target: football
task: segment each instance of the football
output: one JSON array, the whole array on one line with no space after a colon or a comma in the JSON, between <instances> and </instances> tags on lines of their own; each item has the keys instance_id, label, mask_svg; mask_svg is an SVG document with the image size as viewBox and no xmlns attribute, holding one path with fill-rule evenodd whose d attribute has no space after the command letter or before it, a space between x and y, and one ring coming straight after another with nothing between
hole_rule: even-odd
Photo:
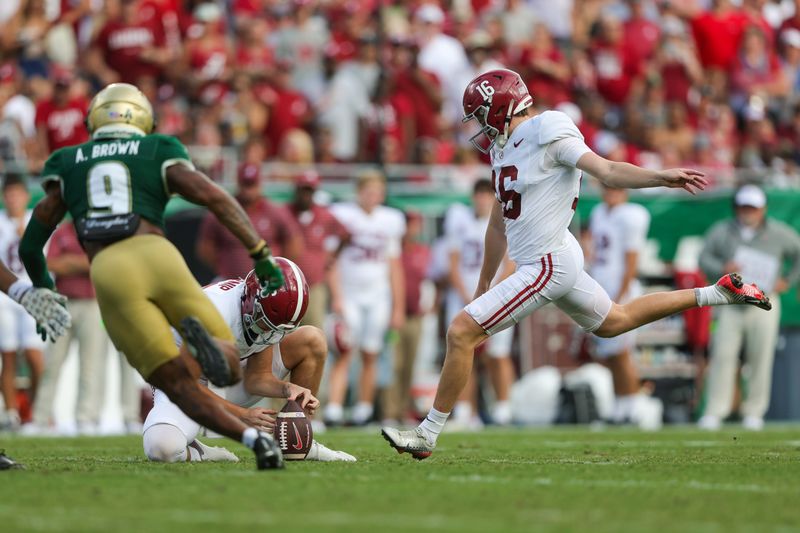
<instances>
[{"instance_id":1,"label":"football","mask_svg":"<svg viewBox=\"0 0 800 533\"><path fill-rule=\"evenodd\" d=\"M300 405L295 400L289 400L277 415L275 431L276 438L285 460L304 460L309 452L313 439L313 432L311 424Z\"/></svg>"}]
</instances>

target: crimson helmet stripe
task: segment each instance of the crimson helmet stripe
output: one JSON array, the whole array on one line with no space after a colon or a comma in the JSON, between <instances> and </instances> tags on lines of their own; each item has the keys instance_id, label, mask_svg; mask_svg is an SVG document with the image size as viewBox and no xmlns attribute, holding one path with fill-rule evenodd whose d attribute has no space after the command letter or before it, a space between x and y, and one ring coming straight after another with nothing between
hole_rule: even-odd
<instances>
[{"instance_id":1,"label":"crimson helmet stripe","mask_svg":"<svg viewBox=\"0 0 800 533\"><path fill-rule=\"evenodd\" d=\"M286 261L292 269L295 278L300 286L297 292L297 304L293 315L291 321L293 323L297 321L301 312L303 308L304 302L304 291L302 285L302 281L304 278L298 266L292 261L287 260Z\"/></svg>"}]
</instances>

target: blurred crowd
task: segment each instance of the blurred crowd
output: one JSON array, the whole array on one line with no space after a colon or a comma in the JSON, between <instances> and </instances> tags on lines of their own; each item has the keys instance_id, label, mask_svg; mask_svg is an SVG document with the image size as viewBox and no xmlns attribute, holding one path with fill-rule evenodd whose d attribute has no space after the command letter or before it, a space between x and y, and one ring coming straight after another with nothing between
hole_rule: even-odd
<instances>
[{"instance_id":1,"label":"blurred crowd","mask_svg":"<svg viewBox=\"0 0 800 533\"><path fill-rule=\"evenodd\" d=\"M591 147L604 156L654 167L693 165L711 169L714 180L728 184L736 167L768 172L774 185L796 185L800 132L800 1L780 0L462 0L6 0L0 8L0 157L6 165L23 165L34 174L52 149L84 139L81 115L93 93L108 82L123 81L137 84L156 105L160 132L178 136L185 144L213 148L232 145L246 162L281 161L300 164L328 162L445 163L479 163L478 155L466 146L470 133L460 120L460 96L468 81L483 70L504 66L521 72L539 107L565 110L579 125Z\"/></svg>"}]
</instances>

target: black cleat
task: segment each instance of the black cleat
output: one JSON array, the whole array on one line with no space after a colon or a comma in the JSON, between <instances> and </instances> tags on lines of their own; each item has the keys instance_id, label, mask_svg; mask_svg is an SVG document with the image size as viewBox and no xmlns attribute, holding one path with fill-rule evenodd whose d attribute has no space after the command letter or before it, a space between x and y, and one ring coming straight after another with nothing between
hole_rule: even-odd
<instances>
[{"instance_id":1,"label":"black cleat","mask_svg":"<svg viewBox=\"0 0 800 533\"><path fill-rule=\"evenodd\" d=\"M204 374L213 385L220 387L225 387L235 384L234 377L227 359L217 344L197 318L189 316L181 321L181 332L189 351L199 364Z\"/></svg>"},{"instance_id":2,"label":"black cleat","mask_svg":"<svg viewBox=\"0 0 800 533\"><path fill-rule=\"evenodd\" d=\"M282 452L274 439L265 433L259 431L259 435L254 444L253 450L256 457L257 468L260 470L275 469L280 469L284 468L284 462Z\"/></svg>"},{"instance_id":3,"label":"black cleat","mask_svg":"<svg viewBox=\"0 0 800 533\"><path fill-rule=\"evenodd\" d=\"M24 469L25 467L21 464L15 461L6 455L5 454L5 450L0 450L0 471L4 470L17 469Z\"/></svg>"}]
</instances>

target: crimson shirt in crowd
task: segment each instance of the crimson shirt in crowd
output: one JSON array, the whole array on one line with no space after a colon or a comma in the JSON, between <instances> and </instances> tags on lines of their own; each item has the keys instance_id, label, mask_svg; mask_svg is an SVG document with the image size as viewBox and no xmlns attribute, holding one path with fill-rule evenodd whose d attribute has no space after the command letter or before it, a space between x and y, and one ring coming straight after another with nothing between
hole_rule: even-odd
<instances>
[{"instance_id":1,"label":"crimson shirt in crowd","mask_svg":"<svg viewBox=\"0 0 800 533\"><path fill-rule=\"evenodd\" d=\"M627 97L634 79L641 74L641 64L638 57L633 51L636 47L623 44L612 45L598 42L592 46L591 54L596 73L596 83L599 94L608 102L615 105L621 105L625 103Z\"/></svg>"},{"instance_id":2,"label":"crimson shirt in crowd","mask_svg":"<svg viewBox=\"0 0 800 533\"><path fill-rule=\"evenodd\" d=\"M182 36L190 22L191 17L182 4L182 0L143 0L139 7L139 13L141 21L145 21L158 27L163 32L165 44L173 49L182 46Z\"/></svg>"},{"instance_id":3,"label":"crimson shirt in crowd","mask_svg":"<svg viewBox=\"0 0 800 533\"><path fill-rule=\"evenodd\" d=\"M570 90L568 82L564 82L536 69L531 69L530 74L525 77L526 84L530 92L536 96L537 100L541 103L546 103L549 108L570 100ZM545 59L555 63L562 63L566 61L563 54L557 47L554 47L546 53ZM527 49L522 51L520 63L525 65L532 64L539 52L531 49Z\"/></svg>"},{"instance_id":4,"label":"crimson shirt in crowd","mask_svg":"<svg viewBox=\"0 0 800 533\"><path fill-rule=\"evenodd\" d=\"M326 268L333 252L341 241L349 238L349 232L327 208L319 205L313 205L310 210L301 212L295 211L292 205L288 207L288 211L302 233L304 244L301 256L295 262L304 274L309 285L312 286L324 282Z\"/></svg>"},{"instance_id":5,"label":"crimson shirt in crowd","mask_svg":"<svg viewBox=\"0 0 800 533\"><path fill-rule=\"evenodd\" d=\"M60 225L51 237L47 255L48 261L68 254L86 255L80 244L73 223L65 223ZM95 299L95 294L89 273L88 272L81 274L56 276L55 283L57 291L71 299Z\"/></svg>"},{"instance_id":6,"label":"crimson shirt in crowd","mask_svg":"<svg viewBox=\"0 0 800 533\"><path fill-rule=\"evenodd\" d=\"M413 74L409 71L403 71L395 73L395 81L394 92L406 95L414 105L414 114L416 126L416 138L429 137L435 138L438 137L438 110L434 102L429 98L423 89L414 78ZM430 82L440 86L439 82L434 74L427 72L422 73Z\"/></svg>"},{"instance_id":7,"label":"crimson shirt in crowd","mask_svg":"<svg viewBox=\"0 0 800 533\"><path fill-rule=\"evenodd\" d=\"M229 61L229 50L223 38L221 38L217 41L212 43L192 43L188 45L189 66L195 74L202 79L211 80L221 78Z\"/></svg>"},{"instance_id":8,"label":"crimson shirt in crowd","mask_svg":"<svg viewBox=\"0 0 800 533\"><path fill-rule=\"evenodd\" d=\"M421 291L421 286L427 275L431 257L431 251L429 247L421 243L415 242L404 242L402 250L401 259L405 280L406 316L417 316L423 313L420 305Z\"/></svg>"},{"instance_id":9,"label":"crimson shirt in crowd","mask_svg":"<svg viewBox=\"0 0 800 533\"><path fill-rule=\"evenodd\" d=\"M216 263L213 267L217 276L226 279L231 279L245 276L253 268L253 261L250 257L247 250L241 243L213 214L208 213L202 223L199 238L211 242L216 254ZM274 256L279 256L289 241L297 235L300 231L296 223L285 207L271 202L263 198L244 208L258 234L268 243Z\"/></svg>"},{"instance_id":10,"label":"crimson shirt in crowd","mask_svg":"<svg viewBox=\"0 0 800 533\"><path fill-rule=\"evenodd\" d=\"M385 101L376 103L374 111L367 118L368 135L367 140L367 148L370 153L375 153L379 149L378 142L382 134L384 142L387 137L393 139L397 153L404 157L412 147L405 145L408 141L404 135L403 121L410 120L412 125L408 128L413 132L414 102L403 93L394 93Z\"/></svg>"},{"instance_id":11,"label":"crimson shirt in crowd","mask_svg":"<svg viewBox=\"0 0 800 533\"><path fill-rule=\"evenodd\" d=\"M661 69L661 78L664 85L664 97L667 102L680 102L687 103L689 94L693 84L688 71L684 63L674 60L663 62Z\"/></svg>"},{"instance_id":12,"label":"crimson shirt in crowd","mask_svg":"<svg viewBox=\"0 0 800 533\"><path fill-rule=\"evenodd\" d=\"M95 40L95 45L101 49L106 64L118 74L123 82L136 83L139 78L147 76L158 77L160 70L158 66L142 59L141 55L144 50L154 47L163 47L165 43L163 29L153 20L127 24L119 20L109 21L102 29Z\"/></svg>"},{"instance_id":13,"label":"crimson shirt in crowd","mask_svg":"<svg viewBox=\"0 0 800 533\"><path fill-rule=\"evenodd\" d=\"M658 25L647 19L643 18L638 18L627 21L624 26L624 40L631 49L634 56L640 64L652 57L658 45L660 37L660 29Z\"/></svg>"},{"instance_id":14,"label":"crimson shirt in crowd","mask_svg":"<svg viewBox=\"0 0 800 533\"><path fill-rule=\"evenodd\" d=\"M800 30L800 11L795 13L795 16L785 19L778 30L778 35L782 35L785 30L790 29L795 29Z\"/></svg>"},{"instance_id":15,"label":"crimson shirt in crowd","mask_svg":"<svg viewBox=\"0 0 800 533\"><path fill-rule=\"evenodd\" d=\"M269 86L258 89L258 96L269 107L270 113L268 122L264 133L268 143L268 155L274 155L279 151L282 140L289 131L303 127L305 118L309 111L310 104L303 94L290 88L285 89Z\"/></svg>"},{"instance_id":16,"label":"crimson shirt in crowd","mask_svg":"<svg viewBox=\"0 0 800 533\"><path fill-rule=\"evenodd\" d=\"M730 86L733 91L738 91L744 94L748 94L752 92L755 86L767 84L775 81L780 74L781 66L779 59L773 54L766 53L761 63L754 65L747 64L742 57L736 57L733 63L730 76Z\"/></svg>"},{"instance_id":17,"label":"crimson shirt in crowd","mask_svg":"<svg viewBox=\"0 0 800 533\"><path fill-rule=\"evenodd\" d=\"M51 151L67 146L75 145L88 141L89 137L84 122L85 114L89 104L88 100L81 98L69 100L63 107L58 107L52 99L43 101L37 105L36 114L36 127L44 126L47 134L48 148Z\"/></svg>"},{"instance_id":18,"label":"crimson shirt in crowd","mask_svg":"<svg viewBox=\"0 0 800 533\"><path fill-rule=\"evenodd\" d=\"M728 69L736 56L743 33L748 23L748 18L739 11L731 11L721 16L708 12L703 13L691 21L692 30L700 58L701 63L704 68Z\"/></svg>"},{"instance_id":19,"label":"crimson shirt in crowd","mask_svg":"<svg viewBox=\"0 0 800 533\"><path fill-rule=\"evenodd\" d=\"M244 18L248 17L259 16L265 11L266 7L262 1L258 0L234 0L232 6L232 10L235 16Z\"/></svg>"},{"instance_id":20,"label":"crimson shirt in crowd","mask_svg":"<svg viewBox=\"0 0 800 533\"><path fill-rule=\"evenodd\" d=\"M260 69L267 70L274 66L275 62L273 51L268 46L248 47L240 44L236 50L235 55L235 66L240 69L256 71Z\"/></svg>"}]
</instances>

